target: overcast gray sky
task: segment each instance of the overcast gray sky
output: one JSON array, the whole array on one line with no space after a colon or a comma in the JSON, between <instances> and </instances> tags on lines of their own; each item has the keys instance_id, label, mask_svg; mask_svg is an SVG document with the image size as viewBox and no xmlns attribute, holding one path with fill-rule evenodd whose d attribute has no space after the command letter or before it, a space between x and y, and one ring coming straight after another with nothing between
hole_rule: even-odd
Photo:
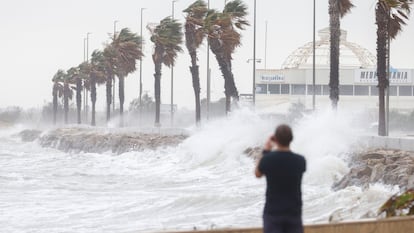
<instances>
[{"instance_id":1,"label":"overcast gray sky","mask_svg":"<svg viewBox=\"0 0 414 233\"><path fill-rule=\"evenodd\" d=\"M90 53L95 49L102 49L104 42L108 41L108 34L113 32L113 21L118 19L117 29L128 27L139 34L140 24L140 7L148 8L144 13L144 26L150 22L159 22L162 18L171 15L171 0L18 0L8 1L2 0L0 11L1 42L0 47L1 80L0 89L0 107L15 105L26 107L40 107L46 102L51 100L51 79L57 70L61 68L66 70L83 62L83 40L87 32L91 32L90 39ZM287 1L257 0L257 58L264 58L265 21L268 21L268 49L267 64L268 68L280 68L286 57L298 47L312 40L312 0ZM360 44L375 54L376 28L374 17L374 0L353 0L356 8L342 20L342 28L348 31L348 40ZM245 62L252 57L253 39L253 30L250 26L243 34L242 47L238 48L234 58L234 74L240 93L252 93L252 64ZM193 108L193 93L190 74L188 70L190 59L183 44L184 53L180 54L175 70L175 102L181 107ZM392 45L392 66L400 68L414 68L414 22L410 21ZM154 68L151 57L152 47L147 30L144 27L145 55L143 68L144 90L153 93L153 78ZM212 79L212 99L220 99L223 95L223 82L214 57L211 57ZM126 104L138 96L138 84L139 70L126 78ZM317 30L328 26L328 0L317 0ZM162 87L162 103L170 103L170 70L163 66ZM206 46L202 46L199 52L202 89L202 97L206 95L205 89L206 77ZM175 5L175 15L182 23L184 20L183 10L194 0L179 0ZM98 109L103 109L105 100L104 94L105 90L102 86L98 91ZM224 0L211 0L211 8L223 9ZM253 23L253 0L244 0L249 6L249 20ZM263 61L256 68L263 68Z\"/></svg>"}]
</instances>

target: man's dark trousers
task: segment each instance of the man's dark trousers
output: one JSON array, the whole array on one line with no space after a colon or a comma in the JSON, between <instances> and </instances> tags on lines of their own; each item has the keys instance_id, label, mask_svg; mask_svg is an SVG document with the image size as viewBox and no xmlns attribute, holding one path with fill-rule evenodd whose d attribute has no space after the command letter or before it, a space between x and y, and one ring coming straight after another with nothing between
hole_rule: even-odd
<instances>
[{"instance_id":1,"label":"man's dark trousers","mask_svg":"<svg viewBox=\"0 0 414 233\"><path fill-rule=\"evenodd\" d=\"M263 227L264 225L263 232L266 233L303 233L303 228L301 216L288 216L290 215L282 216L272 216L264 213L263 218Z\"/></svg>"}]
</instances>

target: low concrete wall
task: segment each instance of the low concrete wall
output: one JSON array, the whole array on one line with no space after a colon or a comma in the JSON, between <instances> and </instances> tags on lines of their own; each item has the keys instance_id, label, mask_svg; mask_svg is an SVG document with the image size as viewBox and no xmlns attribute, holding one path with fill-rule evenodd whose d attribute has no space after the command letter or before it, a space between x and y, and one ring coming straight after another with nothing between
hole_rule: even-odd
<instances>
[{"instance_id":1,"label":"low concrete wall","mask_svg":"<svg viewBox=\"0 0 414 233\"><path fill-rule=\"evenodd\" d=\"M376 221L371 221L349 222L344 223L330 224L310 225L305 228L305 233L414 233L414 217L408 217L406 218L397 218L387 219Z\"/></svg>"},{"instance_id":2,"label":"low concrete wall","mask_svg":"<svg viewBox=\"0 0 414 233\"><path fill-rule=\"evenodd\" d=\"M364 144L366 143L367 146L371 148L391 149L393 150L414 151L414 137L386 137L372 136L371 136L364 137Z\"/></svg>"},{"instance_id":3,"label":"low concrete wall","mask_svg":"<svg viewBox=\"0 0 414 233\"><path fill-rule=\"evenodd\" d=\"M372 220L353 222L348 222L328 224L318 224L305 226L305 233L414 233L414 217L406 217L402 218L394 218L378 220ZM263 229L259 228L252 228L250 229L226 229L222 230L200 231L192 231L186 233L261 233Z\"/></svg>"}]
</instances>

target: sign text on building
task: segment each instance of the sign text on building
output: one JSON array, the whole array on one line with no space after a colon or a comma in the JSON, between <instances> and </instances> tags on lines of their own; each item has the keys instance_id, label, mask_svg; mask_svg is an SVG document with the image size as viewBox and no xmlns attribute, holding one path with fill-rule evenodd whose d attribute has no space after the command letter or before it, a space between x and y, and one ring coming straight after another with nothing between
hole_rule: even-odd
<instances>
[{"instance_id":1,"label":"sign text on building","mask_svg":"<svg viewBox=\"0 0 414 233\"><path fill-rule=\"evenodd\" d=\"M284 82L285 80L285 79L284 75L280 74L274 74L270 75L261 75L260 77L260 81L263 82Z\"/></svg>"},{"instance_id":2,"label":"sign text on building","mask_svg":"<svg viewBox=\"0 0 414 233\"><path fill-rule=\"evenodd\" d=\"M390 73L390 83L397 84L411 84L412 82L412 77L411 70L405 69L392 69ZM374 84L378 83L378 78L376 70L372 69L360 69L355 71L355 83L370 83Z\"/></svg>"}]
</instances>

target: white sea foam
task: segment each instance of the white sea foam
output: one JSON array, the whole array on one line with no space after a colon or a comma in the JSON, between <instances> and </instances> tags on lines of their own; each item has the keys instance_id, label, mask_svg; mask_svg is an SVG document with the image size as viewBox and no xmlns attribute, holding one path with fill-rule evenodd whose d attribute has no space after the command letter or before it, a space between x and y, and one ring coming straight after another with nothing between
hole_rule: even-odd
<instances>
[{"instance_id":1,"label":"white sea foam","mask_svg":"<svg viewBox=\"0 0 414 233\"><path fill-rule=\"evenodd\" d=\"M248 147L262 145L278 123L245 109L241 109L225 119L211 121L198 129L190 129L191 136L179 146L160 149L156 151L130 152L121 155L81 153L77 154L60 152L53 149L41 148L35 143L22 143L10 136L16 131L0 132L0 232L114 232L157 231L169 229L178 230L197 228L201 229L227 227L261 226L261 214L264 202L265 180L253 178L254 161L242 153ZM348 155L358 149L355 145L361 132L354 127L359 115L355 113L325 111L308 116L294 125L295 139L293 150L305 155L308 165L303 187L305 222L326 222L332 213L338 219L358 219L370 211L375 212L379 205L397 190L378 184L367 188L351 187L336 192L331 190L331 185L348 171L347 162Z\"/></svg>"}]
</instances>

